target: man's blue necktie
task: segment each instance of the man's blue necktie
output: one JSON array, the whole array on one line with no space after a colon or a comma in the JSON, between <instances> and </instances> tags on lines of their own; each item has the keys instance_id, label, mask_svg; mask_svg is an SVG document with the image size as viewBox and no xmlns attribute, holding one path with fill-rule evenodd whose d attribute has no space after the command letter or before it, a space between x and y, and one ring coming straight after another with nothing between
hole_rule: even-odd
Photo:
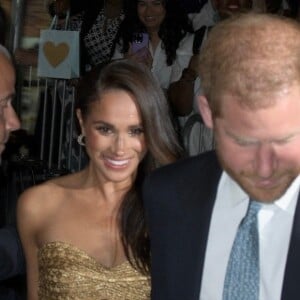
<instances>
[{"instance_id":1,"label":"man's blue necktie","mask_svg":"<svg viewBox=\"0 0 300 300\"><path fill-rule=\"evenodd\" d=\"M224 284L223 295L223 300L259 300L259 242L257 222L257 218L258 212L262 205L256 201L250 200L248 209L246 214L239 226L231 251L227 267Z\"/></svg>"}]
</instances>

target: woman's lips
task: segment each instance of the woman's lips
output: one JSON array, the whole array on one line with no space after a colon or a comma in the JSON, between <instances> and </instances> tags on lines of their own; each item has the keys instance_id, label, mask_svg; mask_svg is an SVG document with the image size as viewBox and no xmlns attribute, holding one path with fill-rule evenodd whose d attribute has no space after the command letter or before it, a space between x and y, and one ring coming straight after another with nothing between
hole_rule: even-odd
<instances>
[{"instance_id":1,"label":"woman's lips","mask_svg":"<svg viewBox=\"0 0 300 300\"><path fill-rule=\"evenodd\" d=\"M114 167L119 168L127 166L129 162L129 159L121 159L123 160L118 159L104 158L105 162L111 166Z\"/></svg>"}]
</instances>

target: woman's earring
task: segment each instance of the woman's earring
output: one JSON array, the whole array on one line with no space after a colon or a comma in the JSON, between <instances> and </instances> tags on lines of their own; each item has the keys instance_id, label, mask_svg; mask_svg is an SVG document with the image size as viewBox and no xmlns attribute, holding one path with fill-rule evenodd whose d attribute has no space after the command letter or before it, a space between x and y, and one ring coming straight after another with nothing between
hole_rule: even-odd
<instances>
[{"instance_id":1,"label":"woman's earring","mask_svg":"<svg viewBox=\"0 0 300 300\"><path fill-rule=\"evenodd\" d=\"M85 135L82 134L82 133L77 137L77 141L79 145L84 146L85 146Z\"/></svg>"}]
</instances>

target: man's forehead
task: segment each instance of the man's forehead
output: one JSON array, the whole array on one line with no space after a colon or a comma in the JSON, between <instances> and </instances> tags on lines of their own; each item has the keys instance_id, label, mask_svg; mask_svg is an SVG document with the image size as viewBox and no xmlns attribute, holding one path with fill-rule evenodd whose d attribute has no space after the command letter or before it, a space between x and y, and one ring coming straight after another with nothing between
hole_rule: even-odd
<instances>
[{"instance_id":1,"label":"man's forehead","mask_svg":"<svg viewBox=\"0 0 300 300\"><path fill-rule=\"evenodd\" d=\"M5 64L5 62L1 61L1 58L0 61L0 100L2 103L12 99L14 97L15 93L15 85L16 81L15 72L13 67L8 60Z\"/></svg>"},{"instance_id":2,"label":"man's forehead","mask_svg":"<svg viewBox=\"0 0 300 300\"><path fill-rule=\"evenodd\" d=\"M6 82L11 81L15 81L15 72L14 67L12 63L4 54L0 52L0 81Z\"/></svg>"},{"instance_id":3,"label":"man's forehead","mask_svg":"<svg viewBox=\"0 0 300 300\"><path fill-rule=\"evenodd\" d=\"M6 48L1 47L1 44L0 47L0 65L7 65L11 66L12 69L13 67L13 66L10 56L9 52L6 49ZM1 72L0 74L1 76Z\"/></svg>"}]
</instances>

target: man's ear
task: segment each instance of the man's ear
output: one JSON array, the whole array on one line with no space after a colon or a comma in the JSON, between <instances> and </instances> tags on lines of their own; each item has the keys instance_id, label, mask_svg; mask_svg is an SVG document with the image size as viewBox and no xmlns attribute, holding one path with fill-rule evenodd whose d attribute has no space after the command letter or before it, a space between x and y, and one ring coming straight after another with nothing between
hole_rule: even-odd
<instances>
[{"instance_id":1,"label":"man's ear","mask_svg":"<svg viewBox=\"0 0 300 300\"><path fill-rule=\"evenodd\" d=\"M204 122L207 127L212 129L213 127L213 123L212 112L209 105L206 97L202 95L199 95L197 99L198 107L201 114L202 118Z\"/></svg>"},{"instance_id":2,"label":"man's ear","mask_svg":"<svg viewBox=\"0 0 300 300\"><path fill-rule=\"evenodd\" d=\"M82 134L85 135L84 129L83 122L82 114L80 109L76 109L76 114L80 127L80 129Z\"/></svg>"}]
</instances>

